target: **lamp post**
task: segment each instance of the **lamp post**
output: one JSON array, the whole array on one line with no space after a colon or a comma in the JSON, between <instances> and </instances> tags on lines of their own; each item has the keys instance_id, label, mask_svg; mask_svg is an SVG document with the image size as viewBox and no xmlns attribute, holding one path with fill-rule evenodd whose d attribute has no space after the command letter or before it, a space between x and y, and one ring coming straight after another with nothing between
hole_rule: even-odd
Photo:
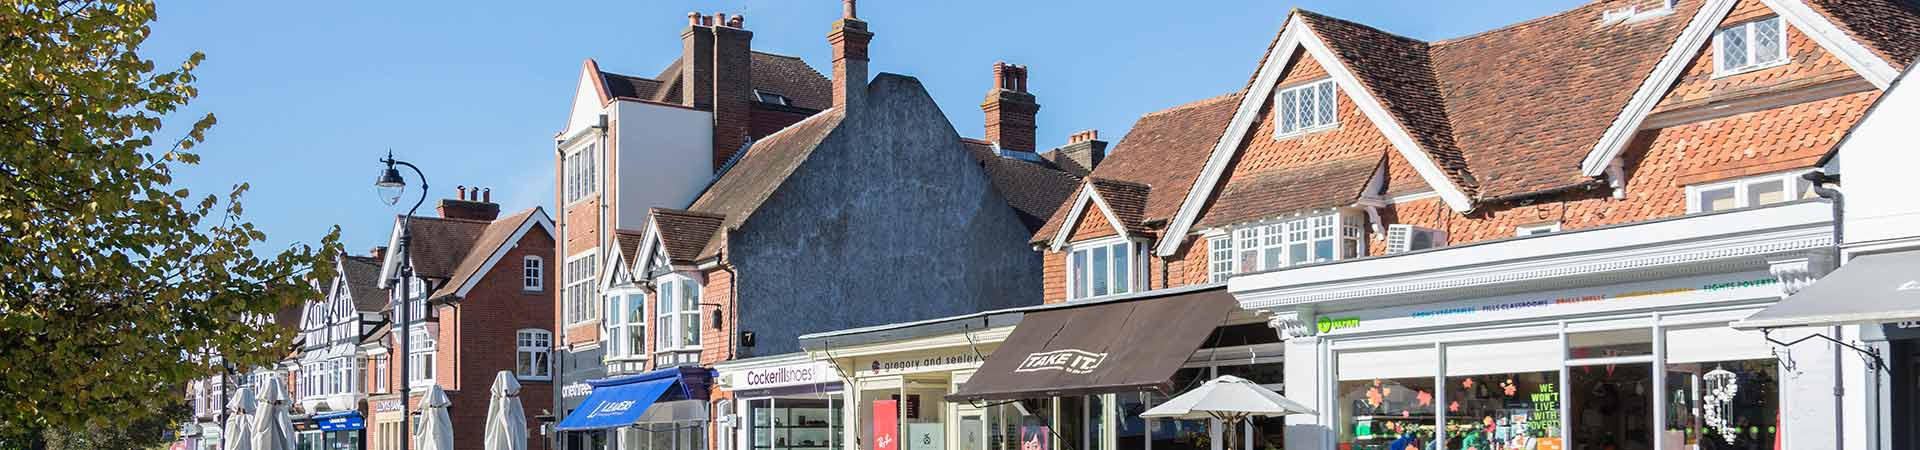
<instances>
[{"instance_id":1,"label":"lamp post","mask_svg":"<svg viewBox=\"0 0 1920 450\"><path fill-rule=\"evenodd\" d=\"M406 182L395 166L405 166L415 172L420 181L420 198L402 219L397 248L391 255L399 258L397 276L393 282L398 284L397 327L400 348L395 353L410 352L410 325L409 313L411 298L410 289L413 277L409 249L411 234L410 222L418 208L424 203L429 187L424 175L415 165L394 159L390 150L388 156L381 160L385 167L375 184L383 202L390 206L398 202L406 187ZM410 378L408 360L403 360L400 369L401 418L400 429L402 438L401 449L405 450L411 447L410 418Z\"/></svg>"}]
</instances>

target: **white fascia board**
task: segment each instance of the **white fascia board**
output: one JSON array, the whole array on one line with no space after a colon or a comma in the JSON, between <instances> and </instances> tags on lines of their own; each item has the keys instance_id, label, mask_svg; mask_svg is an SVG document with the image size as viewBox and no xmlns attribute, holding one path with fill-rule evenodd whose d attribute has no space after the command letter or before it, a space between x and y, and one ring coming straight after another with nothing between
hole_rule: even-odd
<instances>
[{"instance_id":1,"label":"white fascia board","mask_svg":"<svg viewBox=\"0 0 1920 450\"><path fill-rule=\"evenodd\" d=\"M398 263L397 257L401 251L399 243L404 217L396 215L389 241L388 250L383 258L381 274L377 282L377 286L382 289L391 289L390 282L397 275Z\"/></svg>"},{"instance_id":2,"label":"white fascia board","mask_svg":"<svg viewBox=\"0 0 1920 450\"><path fill-rule=\"evenodd\" d=\"M1323 67L1375 127L1382 131L1396 150L1454 211L1463 212L1472 210L1472 200L1444 174L1438 165L1414 140L1409 132L1389 114L1372 92L1359 82L1354 74L1298 16L1294 15L1286 24L1277 43L1258 72L1256 80L1240 103L1226 131L1219 139L1200 175L1182 203L1163 240L1155 248L1160 257L1172 256L1184 241L1206 200L1222 183L1226 167L1240 148L1239 144L1258 121L1261 107L1267 102L1296 49L1304 49Z\"/></svg>"},{"instance_id":3,"label":"white fascia board","mask_svg":"<svg viewBox=\"0 0 1920 450\"><path fill-rule=\"evenodd\" d=\"M651 259L659 256L656 250L663 247L658 233L657 218L653 213L649 212L648 220L644 230L639 256L633 260L628 269L631 273L644 274L644 269L650 267Z\"/></svg>"},{"instance_id":4,"label":"white fascia board","mask_svg":"<svg viewBox=\"0 0 1920 450\"><path fill-rule=\"evenodd\" d=\"M1637 90L1630 101L1580 164L1585 176L1595 177L1604 176L1612 160L1620 156L1656 105L1696 56L1710 44L1714 33L1733 8L1735 0L1710 0L1693 18L1680 36ZM1761 0L1763 4L1844 63L1857 74L1882 91L1900 74L1898 70L1841 30L1824 16L1814 11L1801 0Z\"/></svg>"},{"instance_id":5,"label":"white fascia board","mask_svg":"<svg viewBox=\"0 0 1920 450\"><path fill-rule=\"evenodd\" d=\"M1083 214L1087 205L1092 204L1096 205L1119 236L1123 238L1130 238L1126 229L1118 220L1112 209L1108 205L1098 194L1090 182L1083 182L1080 194L1076 197L1074 206L1070 210L1066 219L1050 244L1050 251L1059 251L1067 244L1067 240L1084 218Z\"/></svg>"},{"instance_id":6,"label":"white fascia board","mask_svg":"<svg viewBox=\"0 0 1920 450\"><path fill-rule=\"evenodd\" d=\"M1380 257L1374 257L1237 276L1230 279L1229 288L1244 309L1291 307L1321 303L1407 297L1453 291L1483 291L1507 287L1518 288L1583 277L1603 279L1629 272L1715 264L1735 260L1753 262L1765 255L1832 246L1830 203L1803 201L1782 205L1682 217L1626 225L1515 238Z\"/></svg>"},{"instance_id":7,"label":"white fascia board","mask_svg":"<svg viewBox=\"0 0 1920 450\"><path fill-rule=\"evenodd\" d=\"M474 286L476 286L509 251L517 246L520 240L531 230L537 227L545 232L550 236L555 236L554 227L549 217L545 214L543 209L537 209L497 248L493 251L486 262L476 270L476 274L468 278L454 293L455 297L464 298Z\"/></svg>"}]
</instances>

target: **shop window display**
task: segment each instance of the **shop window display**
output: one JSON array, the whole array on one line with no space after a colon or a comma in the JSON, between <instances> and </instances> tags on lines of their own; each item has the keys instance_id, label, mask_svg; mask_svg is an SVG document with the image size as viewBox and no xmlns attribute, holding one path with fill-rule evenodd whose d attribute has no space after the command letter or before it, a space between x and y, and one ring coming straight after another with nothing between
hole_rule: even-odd
<instances>
[{"instance_id":1,"label":"shop window display","mask_svg":"<svg viewBox=\"0 0 1920 450\"><path fill-rule=\"evenodd\" d=\"M1437 400L1432 377L1340 381L1339 391L1340 424L1338 446L1339 450L1427 449L1436 438L1434 427Z\"/></svg>"},{"instance_id":2,"label":"shop window display","mask_svg":"<svg viewBox=\"0 0 1920 450\"><path fill-rule=\"evenodd\" d=\"M1212 437L1209 420L1180 420L1158 419L1150 422L1151 450L1211 450ZM1206 380L1203 376L1208 368L1185 368L1175 372L1172 378L1173 391L1177 393L1187 391L1197 387ZM1171 397L1156 391L1148 392L1152 404L1162 403Z\"/></svg>"},{"instance_id":3,"label":"shop window display","mask_svg":"<svg viewBox=\"0 0 1920 450\"><path fill-rule=\"evenodd\" d=\"M1458 450L1528 450L1560 447L1560 392L1557 372L1528 372L1448 377L1445 398L1447 448Z\"/></svg>"},{"instance_id":4,"label":"shop window display","mask_svg":"<svg viewBox=\"0 0 1920 450\"><path fill-rule=\"evenodd\" d=\"M1613 364L1569 367L1568 387L1565 392L1571 421L1572 441L1576 450L1651 450L1654 433L1652 409L1654 394L1651 381L1651 364Z\"/></svg>"},{"instance_id":5,"label":"shop window display","mask_svg":"<svg viewBox=\"0 0 1920 450\"><path fill-rule=\"evenodd\" d=\"M750 449L786 450L838 448L837 442L842 434L840 420L842 412L842 401L836 398L822 399L771 398L751 400L749 404L752 430Z\"/></svg>"},{"instance_id":6,"label":"shop window display","mask_svg":"<svg viewBox=\"0 0 1920 450\"><path fill-rule=\"evenodd\" d=\"M1669 364L1666 382L1669 399L1667 428L1662 437L1667 443L1667 447L1708 450L1746 450L1775 449L1779 440L1778 368L1775 359Z\"/></svg>"}]
</instances>

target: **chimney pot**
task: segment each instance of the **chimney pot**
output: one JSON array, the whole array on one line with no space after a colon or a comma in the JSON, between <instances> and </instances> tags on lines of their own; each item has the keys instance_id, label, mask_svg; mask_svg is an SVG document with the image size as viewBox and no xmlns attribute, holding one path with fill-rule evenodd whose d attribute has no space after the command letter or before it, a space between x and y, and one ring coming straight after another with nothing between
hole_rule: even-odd
<instances>
[{"instance_id":1,"label":"chimney pot","mask_svg":"<svg viewBox=\"0 0 1920 450\"><path fill-rule=\"evenodd\" d=\"M487 203L492 203L490 199L490 187L486 188L482 191L482 196L481 201Z\"/></svg>"},{"instance_id":2,"label":"chimney pot","mask_svg":"<svg viewBox=\"0 0 1920 450\"><path fill-rule=\"evenodd\" d=\"M852 19L857 18L857 8L855 0L843 0L843 18Z\"/></svg>"},{"instance_id":3,"label":"chimney pot","mask_svg":"<svg viewBox=\"0 0 1920 450\"><path fill-rule=\"evenodd\" d=\"M728 22L728 15L723 12L716 12L715 16L715 24L718 26L725 26Z\"/></svg>"},{"instance_id":4,"label":"chimney pot","mask_svg":"<svg viewBox=\"0 0 1920 450\"><path fill-rule=\"evenodd\" d=\"M699 25L700 19L700 15L696 12L691 12L690 10L687 14L689 26L695 26Z\"/></svg>"},{"instance_id":5,"label":"chimney pot","mask_svg":"<svg viewBox=\"0 0 1920 450\"><path fill-rule=\"evenodd\" d=\"M832 50L833 74L831 78L832 84L833 106L842 108L844 112L851 114L857 109L866 89L869 58L868 52L873 33L867 30L867 23L855 17L853 0L843 0L844 17L835 23L833 29L827 36Z\"/></svg>"},{"instance_id":6,"label":"chimney pot","mask_svg":"<svg viewBox=\"0 0 1920 450\"><path fill-rule=\"evenodd\" d=\"M744 28L744 15L734 15L728 24L728 26L735 28Z\"/></svg>"},{"instance_id":7,"label":"chimney pot","mask_svg":"<svg viewBox=\"0 0 1920 450\"><path fill-rule=\"evenodd\" d=\"M458 192L457 199L465 200L467 197L466 187L463 185L457 185L456 188Z\"/></svg>"},{"instance_id":8,"label":"chimney pot","mask_svg":"<svg viewBox=\"0 0 1920 450\"><path fill-rule=\"evenodd\" d=\"M1039 107L1034 97L1026 89L1026 66L1001 62L993 64L995 83L980 106L985 116L985 139L998 144L1002 149L1031 152L1036 151L1036 118Z\"/></svg>"},{"instance_id":9,"label":"chimney pot","mask_svg":"<svg viewBox=\"0 0 1920 450\"><path fill-rule=\"evenodd\" d=\"M378 260L383 260L389 247L383 246L375 246L368 251L368 256Z\"/></svg>"}]
</instances>

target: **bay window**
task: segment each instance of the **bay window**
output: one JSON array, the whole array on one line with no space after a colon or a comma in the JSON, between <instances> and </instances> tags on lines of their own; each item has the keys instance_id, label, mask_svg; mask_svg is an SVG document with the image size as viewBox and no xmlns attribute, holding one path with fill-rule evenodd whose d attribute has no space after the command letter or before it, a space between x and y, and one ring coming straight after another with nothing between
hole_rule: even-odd
<instances>
[{"instance_id":1,"label":"bay window","mask_svg":"<svg viewBox=\"0 0 1920 450\"><path fill-rule=\"evenodd\" d=\"M516 337L516 375L523 379L548 379L551 375L550 369L552 338L552 334L546 330L532 329L517 330Z\"/></svg>"},{"instance_id":2,"label":"bay window","mask_svg":"<svg viewBox=\"0 0 1920 450\"><path fill-rule=\"evenodd\" d=\"M409 385L423 386L434 383L436 348L433 334L423 325L417 325L411 328L408 353Z\"/></svg>"},{"instance_id":3,"label":"bay window","mask_svg":"<svg viewBox=\"0 0 1920 450\"><path fill-rule=\"evenodd\" d=\"M1145 246L1138 245L1132 241L1115 239L1076 244L1069 251L1068 271L1071 275L1070 298L1076 299L1091 298L1129 293L1134 290L1134 281L1141 265Z\"/></svg>"},{"instance_id":4,"label":"bay window","mask_svg":"<svg viewBox=\"0 0 1920 450\"><path fill-rule=\"evenodd\" d=\"M622 359L627 358L644 359L647 353L644 344L646 332L645 294L637 290L625 289L615 291L606 296L607 301L605 313L607 353L609 359Z\"/></svg>"},{"instance_id":5,"label":"bay window","mask_svg":"<svg viewBox=\"0 0 1920 450\"><path fill-rule=\"evenodd\" d=\"M660 278L656 283L655 319L656 317L656 352L683 351L698 351L700 347L700 304L701 287L691 279L681 275L671 275Z\"/></svg>"}]
</instances>

